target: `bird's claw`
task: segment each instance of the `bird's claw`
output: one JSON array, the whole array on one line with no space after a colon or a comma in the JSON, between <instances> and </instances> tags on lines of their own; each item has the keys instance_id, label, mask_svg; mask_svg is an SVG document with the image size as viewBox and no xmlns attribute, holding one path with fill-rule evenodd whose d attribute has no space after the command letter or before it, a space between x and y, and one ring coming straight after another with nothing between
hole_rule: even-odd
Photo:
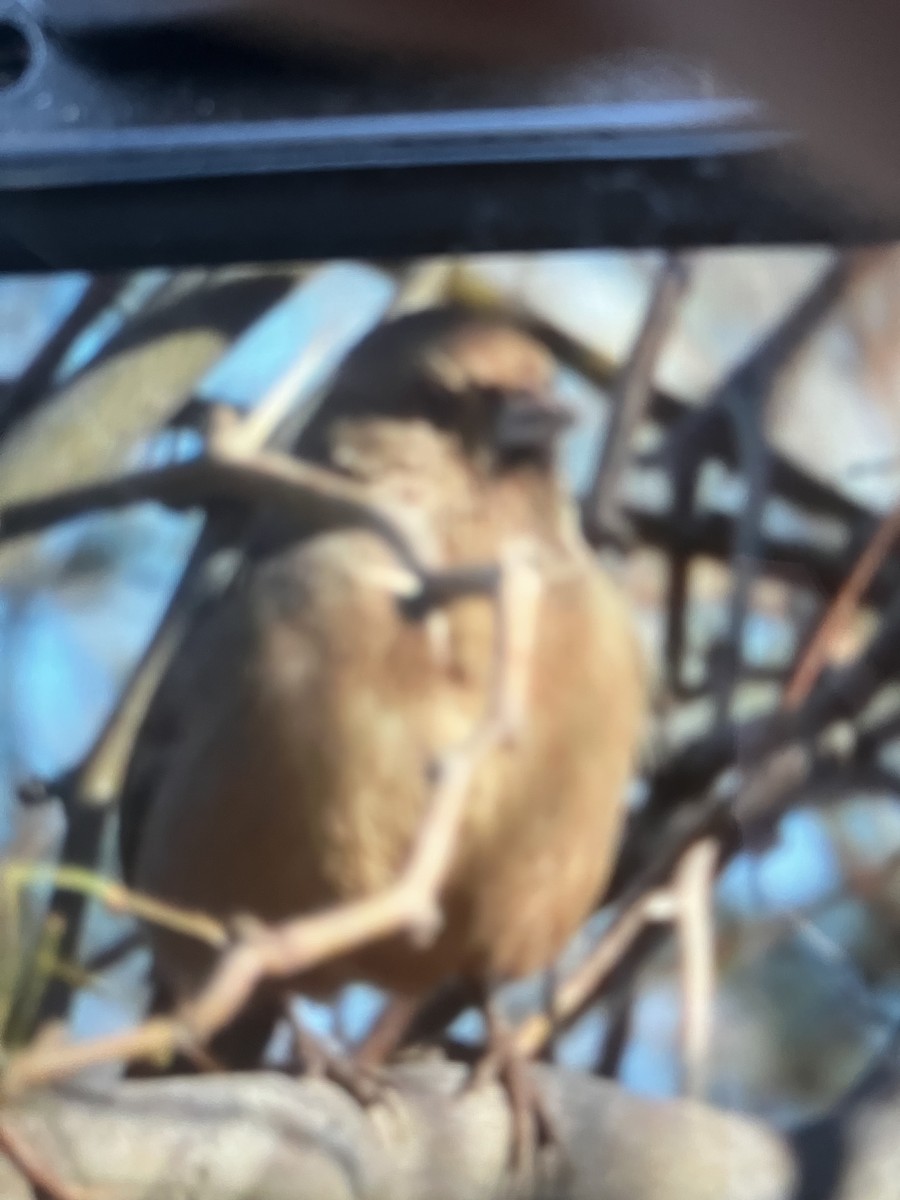
<instances>
[{"instance_id":1,"label":"bird's claw","mask_svg":"<svg viewBox=\"0 0 900 1200\"><path fill-rule=\"evenodd\" d=\"M534 1176L539 1152L545 1147L559 1146L561 1140L555 1116L549 1109L532 1071L529 1059L509 1041L491 1047L473 1069L465 1086L466 1092L496 1082L503 1088L509 1102L511 1123L509 1165L515 1178L529 1180Z\"/></svg>"}]
</instances>

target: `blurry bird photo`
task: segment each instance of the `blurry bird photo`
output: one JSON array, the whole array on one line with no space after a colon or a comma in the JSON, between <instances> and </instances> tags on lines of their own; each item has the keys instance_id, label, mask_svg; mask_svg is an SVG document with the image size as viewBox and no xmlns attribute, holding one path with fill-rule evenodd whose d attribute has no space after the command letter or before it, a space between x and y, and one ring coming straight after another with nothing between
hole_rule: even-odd
<instances>
[{"instance_id":1,"label":"blurry bird photo","mask_svg":"<svg viewBox=\"0 0 900 1200\"><path fill-rule=\"evenodd\" d=\"M0 279L0 1197L89 1197L594 1197L598 1200L880 1200L894 1194L900 1073L900 566L900 255L889 247L862 251L796 250L488 255L373 264L352 261Z\"/></svg>"}]
</instances>

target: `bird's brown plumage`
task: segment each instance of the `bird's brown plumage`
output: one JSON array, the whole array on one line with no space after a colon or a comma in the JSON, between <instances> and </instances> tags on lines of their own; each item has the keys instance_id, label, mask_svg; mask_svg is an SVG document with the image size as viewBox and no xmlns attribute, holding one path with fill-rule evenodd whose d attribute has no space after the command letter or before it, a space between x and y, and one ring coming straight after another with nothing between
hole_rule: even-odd
<instances>
[{"instance_id":1,"label":"bird's brown plumage","mask_svg":"<svg viewBox=\"0 0 900 1200\"><path fill-rule=\"evenodd\" d=\"M450 977L516 978L550 963L596 901L614 858L643 711L643 673L625 601L584 543L546 444L503 450L497 435L500 413L514 405L553 406L554 364L544 348L507 323L444 308L397 320L376 331L352 354L301 440L299 450L357 478L402 521L436 567L493 561L511 539L528 539L540 566L542 587L524 730L516 745L497 747L477 770L444 896L444 932L425 950L398 936L310 973L303 988L324 992L352 979L366 979L393 990L420 994ZM246 911L271 921L365 895L392 882L406 861L429 798L428 767L441 753L467 736L484 712L491 673L494 611L490 598L466 597L422 621L406 615L396 596L397 562L375 534L333 531L298 542L262 531L255 553L212 615L202 621L164 685L148 723L148 746L137 757L124 798L122 846L126 875L139 889L224 916ZM205 950L183 938L154 934L160 970L178 993L197 988L210 965Z\"/></svg>"}]
</instances>

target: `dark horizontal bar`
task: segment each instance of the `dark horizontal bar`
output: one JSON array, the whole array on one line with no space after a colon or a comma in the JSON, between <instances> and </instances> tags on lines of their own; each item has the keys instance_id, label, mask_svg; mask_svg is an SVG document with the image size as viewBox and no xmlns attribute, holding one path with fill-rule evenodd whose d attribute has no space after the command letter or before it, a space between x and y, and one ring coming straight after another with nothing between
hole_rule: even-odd
<instances>
[{"instance_id":1,"label":"dark horizontal bar","mask_svg":"<svg viewBox=\"0 0 900 1200\"><path fill-rule=\"evenodd\" d=\"M836 243L883 238L883 232L842 216L825 205L800 206L777 189L762 170L766 163L722 161L667 159L628 165L577 161L236 175L222 178L0 191L0 270L111 269L150 264L172 265L333 257L394 257L442 252L558 249L606 246L633 247L817 242Z\"/></svg>"},{"instance_id":2,"label":"dark horizontal bar","mask_svg":"<svg viewBox=\"0 0 900 1200\"><path fill-rule=\"evenodd\" d=\"M0 140L3 188L104 183L248 173L484 163L550 162L570 160L627 161L744 154L784 146L786 135L748 124L757 109L747 101L689 101L481 109L367 114L214 124L207 123L36 131L8 129Z\"/></svg>"}]
</instances>

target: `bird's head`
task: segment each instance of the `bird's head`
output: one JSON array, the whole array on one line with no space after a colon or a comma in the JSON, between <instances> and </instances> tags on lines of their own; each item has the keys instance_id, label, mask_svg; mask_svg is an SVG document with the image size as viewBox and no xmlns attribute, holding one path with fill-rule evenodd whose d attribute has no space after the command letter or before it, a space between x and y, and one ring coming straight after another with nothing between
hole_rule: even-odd
<instances>
[{"instance_id":1,"label":"bird's head","mask_svg":"<svg viewBox=\"0 0 900 1200\"><path fill-rule=\"evenodd\" d=\"M552 468L559 435L571 424L573 415L556 394L557 363L546 347L507 319L480 315L459 307L439 307L400 317L376 328L350 353L301 442L301 452L329 459L335 430L375 424L400 431L425 426L432 428L485 472L498 473L525 467Z\"/></svg>"}]
</instances>

